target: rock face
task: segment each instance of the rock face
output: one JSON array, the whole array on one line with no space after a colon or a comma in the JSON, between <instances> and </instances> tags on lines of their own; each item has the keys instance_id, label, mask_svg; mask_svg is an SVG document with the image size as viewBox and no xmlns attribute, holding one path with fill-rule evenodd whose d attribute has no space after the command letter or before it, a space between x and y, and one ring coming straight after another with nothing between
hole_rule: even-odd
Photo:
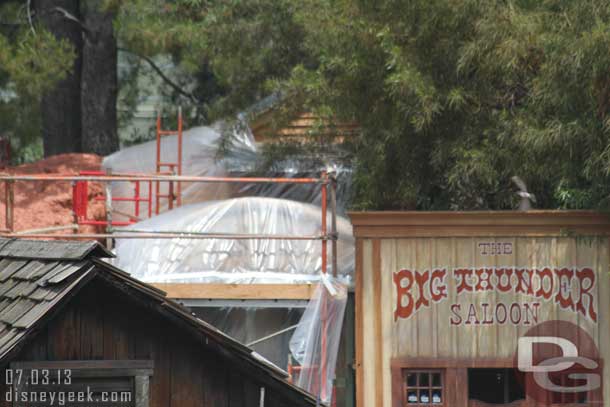
<instances>
[{"instance_id":1,"label":"rock face","mask_svg":"<svg viewBox=\"0 0 610 407\"><path fill-rule=\"evenodd\" d=\"M14 230L18 231L60 225L67 225L73 223L72 210L72 188L70 182L37 182L28 181L24 182L16 182L14 189ZM100 170L102 157L92 154L60 154L32 163L6 169L6 173L18 175L33 174L53 174L78 175L79 171L89 171ZM102 219L104 215L104 205L102 201L96 202L90 198L102 194L103 186L95 183L90 183L89 190L90 196L89 217ZM0 182L0 228L4 228L5 216L5 198L4 185ZM93 232L97 230L93 227L81 227L81 232Z\"/></svg>"}]
</instances>

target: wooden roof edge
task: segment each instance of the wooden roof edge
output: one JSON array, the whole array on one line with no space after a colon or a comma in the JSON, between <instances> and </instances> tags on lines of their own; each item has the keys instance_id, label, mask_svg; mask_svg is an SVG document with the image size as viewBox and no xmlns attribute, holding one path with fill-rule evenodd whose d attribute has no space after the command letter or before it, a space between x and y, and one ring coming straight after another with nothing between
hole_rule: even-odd
<instances>
[{"instance_id":1,"label":"wooden roof edge","mask_svg":"<svg viewBox=\"0 0 610 407\"><path fill-rule=\"evenodd\" d=\"M4 238L0 237L0 256L2 257L37 260L82 260L88 257L103 258L111 258L116 257L112 252L95 240L80 241L66 240L42 240L28 239L25 234L23 238Z\"/></svg>"},{"instance_id":2,"label":"wooden roof edge","mask_svg":"<svg viewBox=\"0 0 610 407\"><path fill-rule=\"evenodd\" d=\"M530 211L378 211L348 212L356 237L397 237L434 236L511 235L527 234L534 235L556 234L565 235L572 233L578 233L598 235L605 235L610 234L610 214L596 211L542 210Z\"/></svg>"},{"instance_id":3,"label":"wooden roof edge","mask_svg":"<svg viewBox=\"0 0 610 407\"><path fill-rule=\"evenodd\" d=\"M68 302L72 298L88 283L95 277L96 273L94 268L83 269L81 273L75 278L67 284L66 283L64 288L54 299L49 302L49 307L40 315L36 319L28 328L21 329L22 333L13 343L0 349L0 368L3 366L27 344L31 338L33 338L45 324L61 311Z\"/></svg>"},{"instance_id":4,"label":"wooden roof edge","mask_svg":"<svg viewBox=\"0 0 610 407\"><path fill-rule=\"evenodd\" d=\"M97 257L95 251L98 245L90 242L87 246L77 246L73 257L68 259L74 261L76 257L83 257L86 262L92 266L83 268L81 273L74 279L67 283L61 292L50 304L49 308L36 319L29 327L5 344L0 347L0 368L11 358L55 315L87 284L96 277L103 279L124 292L134 299L139 298L140 303L149 305L160 313L161 317L178 322L185 328L196 334L199 339L209 338L220 349L238 360L242 363L256 368L256 374L266 374L264 381L269 384L278 384L278 390L283 389L284 396L294 399L298 398L309 405L315 405L315 397L291 383L287 379L287 373L269 362L261 359L252 349L219 330L212 325L193 315L191 311L177 302L167 297L164 291L133 278L130 274ZM7 242L0 241L0 247L7 248ZM51 241L54 245L61 246L62 241ZM46 241L33 241L41 244L50 243ZM30 259L35 260L35 252ZM63 259L53 259L57 262Z\"/></svg>"},{"instance_id":5,"label":"wooden roof edge","mask_svg":"<svg viewBox=\"0 0 610 407\"><path fill-rule=\"evenodd\" d=\"M310 404L315 404L315 397L287 380L287 375L281 368L273 367L257 358L253 350L210 324L193 315L190 310L171 298L167 297L164 291L142 282L132 277L127 273L102 260L95 260L98 275L107 281L112 280L130 290L135 290L159 306L158 310L164 310L171 314L185 325L212 339L219 345L240 358L245 362L257 367L261 371L269 375L269 380L274 380L296 394L300 395Z\"/></svg>"}]
</instances>

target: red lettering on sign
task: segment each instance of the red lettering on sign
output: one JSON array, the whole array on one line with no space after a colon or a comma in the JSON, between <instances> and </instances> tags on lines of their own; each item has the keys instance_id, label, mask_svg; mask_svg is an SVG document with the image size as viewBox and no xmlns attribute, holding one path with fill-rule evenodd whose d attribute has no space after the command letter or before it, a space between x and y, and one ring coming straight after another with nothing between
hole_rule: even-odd
<instances>
[{"instance_id":1,"label":"red lettering on sign","mask_svg":"<svg viewBox=\"0 0 610 407\"><path fill-rule=\"evenodd\" d=\"M541 299L558 304L559 308L582 314L597 323L598 315L596 311L597 294L595 284L596 274L591 268L576 269L570 268L552 269L547 267L540 269L512 268L503 267L499 268L487 267L478 269L458 268L454 269L452 283L455 288L454 295L467 294L474 296L481 292L486 292L495 290L499 293L513 295L522 295L537 299ZM449 286L445 280L447 269L428 270L421 272L403 269L393 274L393 280L396 287L396 308L394 312L394 320L410 317L421 308L431 306L431 303L439 303L448 298ZM452 318L452 325L462 324L487 325L491 323L503 324L506 322L523 324L538 323L538 309L541 303L514 303L502 301L503 297L496 297L501 301L496 304L481 303L474 308L466 305L458 306L451 306Z\"/></svg>"},{"instance_id":2,"label":"red lettering on sign","mask_svg":"<svg viewBox=\"0 0 610 407\"><path fill-rule=\"evenodd\" d=\"M533 270L522 269L518 269L514 272L516 272L518 284L516 290L517 293L521 292L530 295L534 295L532 283Z\"/></svg>"},{"instance_id":3,"label":"red lettering on sign","mask_svg":"<svg viewBox=\"0 0 610 407\"><path fill-rule=\"evenodd\" d=\"M555 302L559 304L561 308L574 310L574 305L573 301L571 297L571 280L574 274L573 270L567 268L563 268L559 270L554 270L558 278L558 289L557 293L555 297Z\"/></svg>"},{"instance_id":4,"label":"red lettering on sign","mask_svg":"<svg viewBox=\"0 0 610 407\"><path fill-rule=\"evenodd\" d=\"M500 303L496 305L495 316L496 321L500 324L504 324L506 320L507 316L507 312L506 307L503 303ZM499 314L499 310L502 309L503 309L503 315L502 319L500 319Z\"/></svg>"},{"instance_id":5,"label":"red lettering on sign","mask_svg":"<svg viewBox=\"0 0 610 407\"><path fill-rule=\"evenodd\" d=\"M429 271L426 271L422 274L418 272L415 272L415 278L419 291L419 296L414 309L418 310L422 306L429 306L429 302L425 295L424 290L424 285L428 280L430 275Z\"/></svg>"},{"instance_id":6,"label":"red lettering on sign","mask_svg":"<svg viewBox=\"0 0 610 407\"><path fill-rule=\"evenodd\" d=\"M579 271L576 271L576 275L579 282L580 288L580 296L577 304L576 305L576 310L586 316L587 312L584 305L583 300L586 296L588 299L588 313L593 321L597 322L597 315L594 308L594 301L593 296L591 292L594 286L595 276L593 271L589 268L585 268Z\"/></svg>"},{"instance_id":7,"label":"red lettering on sign","mask_svg":"<svg viewBox=\"0 0 610 407\"><path fill-rule=\"evenodd\" d=\"M493 290L491 282L491 277L493 273L492 269L486 268L488 269L477 269L476 274L478 278L478 281L475 287L475 291L484 291Z\"/></svg>"},{"instance_id":8,"label":"red lettering on sign","mask_svg":"<svg viewBox=\"0 0 610 407\"><path fill-rule=\"evenodd\" d=\"M529 316L531 316L534 324L538 324L538 309L540 305L540 303L532 303L531 305L525 302L524 307L524 311L525 316L524 321L524 325L529 325L533 322L530 322Z\"/></svg>"},{"instance_id":9,"label":"red lettering on sign","mask_svg":"<svg viewBox=\"0 0 610 407\"><path fill-rule=\"evenodd\" d=\"M397 290L397 299L396 308L394 314L394 319L403 318L408 318L423 306L430 306L430 299L435 302L438 302L447 297L447 287L444 283L446 273L445 269L439 270L420 272L403 269L393 275L393 279ZM417 286L417 297L415 300L413 290Z\"/></svg>"},{"instance_id":10,"label":"red lettering on sign","mask_svg":"<svg viewBox=\"0 0 610 407\"><path fill-rule=\"evenodd\" d=\"M511 278L513 274L513 270L511 269L500 268L495 270L495 273L498 281L497 285L497 289L501 292L509 292L512 288L511 282ZM506 278L506 284L502 283L504 275Z\"/></svg>"},{"instance_id":11,"label":"red lettering on sign","mask_svg":"<svg viewBox=\"0 0 610 407\"><path fill-rule=\"evenodd\" d=\"M443 298L447 298L447 287L443 284L446 273L446 270L433 270L430 281L430 287L431 299L435 302L439 302ZM435 281L439 281L439 284L435 286Z\"/></svg>"},{"instance_id":12,"label":"red lettering on sign","mask_svg":"<svg viewBox=\"0 0 610 407\"><path fill-rule=\"evenodd\" d=\"M519 304L517 303L512 303L510 307L510 313L509 311L510 319L512 324L515 325L519 324L519 323L521 319L521 308Z\"/></svg>"},{"instance_id":13,"label":"red lettering on sign","mask_svg":"<svg viewBox=\"0 0 610 407\"><path fill-rule=\"evenodd\" d=\"M394 314L394 318L395 322L399 318L407 318L414 312L414 301L410 290L414 283L413 273L409 270L403 269L398 272L393 274L393 278L397 291L397 305ZM403 305L403 298L407 298L407 305ZM405 286L402 285L403 279L407 281Z\"/></svg>"},{"instance_id":14,"label":"red lettering on sign","mask_svg":"<svg viewBox=\"0 0 610 407\"><path fill-rule=\"evenodd\" d=\"M552 271L548 268L544 268L543 270L536 270L536 274L537 274L539 278L539 282L540 286L535 295L538 298L542 297L547 300L551 298L554 288ZM548 281L548 289L544 288L545 284L545 280Z\"/></svg>"},{"instance_id":15,"label":"red lettering on sign","mask_svg":"<svg viewBox=\"0 0 610 407\"><path fill-rule=\"evenodd\" d=\"M467 320L466 320L465 324L473 324L477 325L480 323L477 317L476 310L474 304L470 304ZM472 323L471 321L472 319Z\"/></svg>"},{"instance_id":16,"label":"red lettering on sign","mask_svg":"<svg viewBox=\"0 0 610 407\"><path fill-rule=\"evenodd\" d=\"M456 278L460 277L460 282L457 288L457 294L459 295L461 292L466 291L473 291L473 287L472 286L468 284L467 278L468 276L472 276L473 272L471 269L458 269L454 270L454 277Z\"/></svg>"},{"instance_id":17,"label":"red lettering on sign","mask_svg":"<svg viewBox=\"0 0 610 407\"><path fill-rule=\"evenodd\" d=\"M461 305L459 304L454 304L452 305L451 306L451 311L453 314L450 319L451 325L459 325L462 323L462 319L459 313L461 309ZM456 318L458 319L454 319L454 317Z\"/></svg>"},{"instance_id":18,"label":"red lettering on sign","mask_svg":"<svg viewBox=\"0 0 610 407\"><path fill-rule=\"evenodd\" d=\"M481 306L483 309L483 320L482 324L484 325L488 325L493 324L493 320L491 317L491 315L488 316L488 308L490 304L486 303L482 303Z\"/></svg>"}]
</instances>

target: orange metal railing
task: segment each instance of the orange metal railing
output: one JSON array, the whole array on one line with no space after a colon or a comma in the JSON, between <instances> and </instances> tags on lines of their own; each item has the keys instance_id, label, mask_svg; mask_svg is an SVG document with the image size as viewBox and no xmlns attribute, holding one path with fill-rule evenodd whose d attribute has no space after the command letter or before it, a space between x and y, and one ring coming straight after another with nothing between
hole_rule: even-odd
<instances>
[{"instance_id":1,"label":"orange metal railing","mask_svg":"<svg viewBox=\"0 0 610 407\"><path fill-rule=\"evenodd\" d=\"M270 239L293 240L321 240L321 266L323 274L328 272L328 242L331 241L332 264L331 270L334 277L337 272L336 187L336 181L333 175L323 171L320 178L226 177L186 176L181 175L182 118L179 112L179 123L177 133L161 130L160 116L157 121L157 174L107 174L97 171L83 172L77 176L41 174L21 175L0 175L0 183L4 183L5 219L5 228L0 230L0 236L14 238L21 237L55 239L55 238L70 239L159 238L218 239ZM308 236L280 235L203 233L181 232L157 232L129 230L124 232L114 229L114 226L126 226L134 223L140 215L140 202L148 202L148 216L152 215L154 201L155 205L154 213L160 213L160 198L168 198L168 209L172 209L175 197L177 207L181 205L181 186L182 182L223 183L267 183L290 184L319 184L321 189L321 234ZM106 226L106 233L84 233L67 234L14 232L14 183L45 182L71 182L73 187L73 208L76 221L79 225ZM327 317L328 311L324 303L321 312L322 323L321 354L320 366L288 366L291 376L301 370L319 369L320 378L319 391L322 399L326 399L327 365ZM90 219L87 214L89 198L88 184L92 182L105 184L105 194L93 199L106 201L106 220ZM178 163L162 163L160 155L161 136L169 134L178 134L179 140ZM125 201L134 202L134 216L127 221L112 221L112 202ZM110 186L111 182L131 182L134 186L134 195L129 197L112 197ZM168 195L160 194L159 184L166 181L170 186ZM159 171L165 165L179 174L167 175ZM141 183L148 183L148 197L141 196ZM328 227L329 193L331 219L329 232ZM174 182L177 186L177 195L172 194ZM153 197L152 187L155 183L155 193Z\"/></svg>"},{"instance_id":2,"label":"orange metal railing","mask_svg":"<svg viewBox=\"0 0 610 407\"><path fill-rule=\"evenodd\" d=\"M161 175L166 167L171 174L182 175L182 162L183 120L181 107L179 108L178 117L178 126L177 130L162 130L162 123L161 114L158 114L156 124L156 173ZM160 207L160 198L167 198L169 210L173 208L173 204L175 199L177 207L181 206L181 183L179 180L177 183L176 193L174 194L174 182L169 182L169 190L167 194L160 194L160 182L155 182L155 194L156 200L155 213L159 215ZM177 162L166 162L162 161L161 142L162 138L171 135L177 135Z\"/></svg>"}]
</instances>

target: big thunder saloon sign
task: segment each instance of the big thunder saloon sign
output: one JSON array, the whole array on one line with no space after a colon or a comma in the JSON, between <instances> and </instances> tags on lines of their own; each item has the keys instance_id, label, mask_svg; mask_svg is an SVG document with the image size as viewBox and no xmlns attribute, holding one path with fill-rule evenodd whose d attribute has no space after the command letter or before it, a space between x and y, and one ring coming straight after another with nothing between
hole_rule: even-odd
<instances>
[{"instance_id":1,"label":"big thunder saloon sign","mask_svg":"<svg viewBox=\"0 0 610 407\"><path fill-rule=\"evenodd\" d=\"M604 278L605 273L596 274L593 268L562 264L545 267L531 267L506 264L501 266L453 267L438 267L426 270L403 268L392 273L394 296L393 320L395 324L416 322L412 321L418 313L434 307L444 307L443 312L436 313L437 323L450 325L449 333L462 329L482 329L497 326L496 335L513 335L518 331L517 338L505 336L506 344L503 348L487 349L490 355L506 352L514 352L514 366L518 368L518 378L526 382L526 393L542 405L555 405L586 401L588 405L603 405L602 366L598 345L598 278ZM510 329L510 325L522 327L524 329ZM512 261L510 256L505 256L506 263ZM426 313L422 320L426 320L430 314ZM493 262L501 265L500 258ZM548 312L551 308L560 312ZM575 325L569 319L579 321ZM502 246L505 251L511 246Z\"/></svg>"},{"instance_id":2,"label":"big thunder saloon sign","mask_svg":"<svg viewBox=\"0 0 610 407\"><path fill-rule=\"evenodd\" d=\"M394 320L409 319L422 308L444 305L452 298L459 300L448 304L450 310L448 323L452 326L505 324L520 325L534 325L540 323L540 309L545 303L562 310L583 316L596 324L598 317L597 309L596 274L591 268L567 266L530 268L506 265L493 267L446 267L429 270L402 269L393 273L393 282L396 294L396 302L394 312ZM466 301L480 295L483 301ZM450 290L454 290L454 295L450 296ZM489 299L497 299L494 303ZM495 293L503 295L489 295ZM501 300L508 298L514 300Z\"/></svg>"}]
</instances>

